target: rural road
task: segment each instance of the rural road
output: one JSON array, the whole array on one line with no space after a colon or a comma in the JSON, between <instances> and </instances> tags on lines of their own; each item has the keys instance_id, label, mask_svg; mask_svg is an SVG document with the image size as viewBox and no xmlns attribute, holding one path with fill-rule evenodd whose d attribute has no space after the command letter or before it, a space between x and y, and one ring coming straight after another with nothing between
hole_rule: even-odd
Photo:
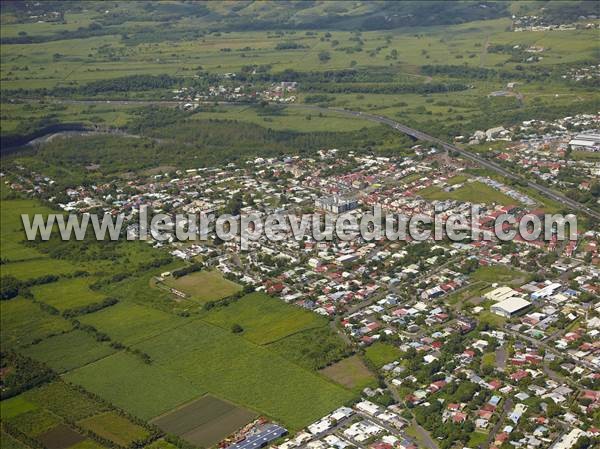
<instances>
[{"instance_id":1,"label":"rural road","mask_svg":"<svg viewBox=\"0 0 600 449\"><path fill-rule=\"evenodd\" d=\"M491 170L507 178L520 181L530 188L572 210L583 213L600 221L600 213L549 188L523 178L509 171L500 165L467 150L463 149L430 135L402 124L387 117L341 108L330 108L313 105L297 104L290 104L286 107L307 109L325 113L333 112L356 118L379 123L393 128L418 140L432 143L448 151L452 151L473 162L483 167ZM140 105L159 104L175 106L181 102L165 100L86 100L52 99L50 101L61 104L119 104ZM239 103L219 102L223 105L239 105ZM23 99L23 101L37 101L29 99Z\"/></svg>"}]
</instances>

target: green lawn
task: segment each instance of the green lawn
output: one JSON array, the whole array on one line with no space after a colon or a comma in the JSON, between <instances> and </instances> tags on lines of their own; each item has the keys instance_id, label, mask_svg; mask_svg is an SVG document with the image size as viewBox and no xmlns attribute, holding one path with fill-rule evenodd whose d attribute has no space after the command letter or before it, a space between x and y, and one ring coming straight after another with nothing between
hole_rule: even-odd
<instances>
[{"instance_id":1,"label":"green lawn","mask_svg":"<svg viewBox=\"0 0 600 449\"><path fill-rule=\"evenodd\" d=\"M401 355L401 351L397 348L389 344L377 342L372 345L368 347L365 354L366 358L378 368L379 368L388 363L395 361L399 359Z\"/></svg>"},{"instance_id":2,"label":"green lawn","mask_svg":"<svg viewBox=\"0 0 600 449\"><path fill-rule=\"evenodd\" d=\"M327 320L309 311L285 303L280 299L274 298L262 293L252 293L227 306L213 309L203 320L229 331L234 324L239 324L244 330L242 335L249 340L260 345L267 344L281 339L292 334L311 328L327 326Z\"/></svg>"},{"instance_id":3,"label":"green lawn","mask_svg":"<svg viewBox=\"0 0 600 449\"><path fill-rule=\"evenodd\" d=\"M174 278L168 278L165 282L166 285L177 289L187 294L192 298L204 303L211 301L218 300L232 295L241 290L241 286L227 279L226 280L218 270L208 271L203 270L191 273L176 279Z\"/></svg>"},{"instance_id":4,"label":"green lawn","mask_svg":"<svg viewBox=\"0 0 600 449\"><path fill-rule=\"evenodd\" d=\"M501 282L506 283L514 282L520 284L526 283L530 275L519 270L502 265L491 265L487 266L481 266L470 276L476 281L481 281L491 283Z\"/></svg>"}]
</instances>

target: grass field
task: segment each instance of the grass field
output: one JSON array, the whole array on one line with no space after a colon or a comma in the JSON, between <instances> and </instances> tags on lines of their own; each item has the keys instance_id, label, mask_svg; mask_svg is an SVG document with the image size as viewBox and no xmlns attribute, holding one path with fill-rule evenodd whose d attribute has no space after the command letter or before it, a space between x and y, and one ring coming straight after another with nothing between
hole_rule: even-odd
<instances>
[{"instance_id":1,"label":"grass field","mask_svg":"<svg viewBox=\"0 0 600 449\"><path fill-rule=\"evenodd\" d=\"M70 332L47 338L36 344L28 347L23 352L23 354L46 364L51 368L59 373L63 373L70 370L75 369L109 355L116 351L106 343L97 342L95 338L82 331L75 330Z\"/></svg>"},{"instance_id":2,"label":"grass field","mask_svg":"<svg viewBox=\"0 0 600 449\"><path fill-rule=\"evenodd\" d=\"M243 336L254 343L261 345L267 344L281 339L292 334L311 328L327 326L327 320L311 312L287 304L280 300L261 293L252 293L225 307L216 308L207 315L203 320L229 331L234 324L238 324L244 329Z\"/></svg>"},{"instance_id":3,"label":"grass field","mask_svg":"<svg viewBox=\"0 0 600 449\"><path fill-rule=\"evenodd\" d=\"M151 422L164 431L179 436L195 446L210 447L218 443L238 429L252 421L257 415L249 410L239 407L210 395L207 395L155 419Z\"/></svg>"},{"instance_id":4,"label":"grass field","mask_svg":"<svg viewBox=\"0 0 600 449\"><path fill-rule=\"evenodd\" d=\"M321 373L338 383L350 389L361 389L367 386L375 383L375 378L359 357L356 355L342 360L322 370Z\"/></svg>"},{"instance_id":5,"label":"grass field","mask_svg":"<svg viewBox=\"0 0 600 449\"><path fill-rule=\"evenodd\" d=\"M431 186L419 191L419 195L429 200L454 200L475 203L484 203L488 204L493 203L504 205L508 205L515 204L516 201L503 193L478 181L467 183L453 191L447 192L435 186Z\"/></svg>"},{"instance_id":6,"label":"grass field","mask_svg":"<svg viewBox=\"0 0 600 449\"><path fill-rule=\"evenodd\" d=\"M166 280L165 284L184 292L194 299L204 303L228 297L241 290L241 286L224 278L219 271L214 270L212 271L198 271L181 277L176 279L172 278Z\"/></svg>"},{"instance_id":7,"label":"grass field","mask_svg":"<svg viewBox=\"0 0 600 449\"><path fill-rule=\"evenodd\" d=\"M336 113L319 114L307 109L288 107L277 113L271 115L263 113L259 107L231 107L219 106L207 111L196 112L193 117L199 119L213 118L235 120L252 123L268 128L279 130L291 130L301 132L342 131L353 131L368 127L378 126L373 122L359 120Z\"/></svg>"},{"instance_id":8,"label":"grass field","mask_svg":"<svg viewBox=\"0 0 600 449\"><path fill-rule=\"evenodd\" d=\"M36 340L44 338L51 335L58 334L71 330L72 326L69 322L58 316L51 315L41 310L39 306L31 301L20 297L0 302L0 334L3 347L10 348L29 345Z\"/></svg>"},{"instance_id":9,"label":"grass field","mask_svg":"<svg viewBox=\"0 0 600 449\"><path fill-rule=\"evenodd\" d=\"M372 345L368 347L365 353L366 358L378 368L379 368L386 364L399 359L402 352L397 348L389 344L377 342Z\"/></svg>"},{"instance_id":10,"label":"grass field","mask_svg":"<svg viewBox=\"0 0 600 449\"><path fill-rule=\"evenodd\" d=\"M133 423L126 418L117 414L116 412L107 412L83 420L79 422L82 427L95 433L103 438L105 438L121 446L127 446L135 441L143 439L148 436L148 432L143 428Z\"/></svg>"},{"instance_id":11,"label":"grass field","mask_svg":"<svg viewBox=\"0 0 600 449\"><path fill-rule=\"evenodd\" d=\"M490 283L498 283L496 282L523 284L526 283L530 276L528 273L502 265L491 265L487 266L481 266L470 276L477 281L482 281Z\"/></svg>"},{"instance_id":12,"label":"grass field","mask_svg":"<svg viewBox=\"0 0 600 449\"><path fill-rule=\"evenodd\" d=\"M80 277L78 278L68 279L53 283L35 286L31 290L35 298L56 308L60 311L82 307L101 302L106 296L90 289L89 286L94 280L87 277Z\"/></svg>"},{"instance_id":13,"label":"grass field","mask_svg":"<svg viewBox=\"0 0 600 449\"><path fill-rule=\"evenodd\" d=\"M92 392L108 400L118 406L143 419L149 419L166 412L185 402L190 401L206 391L194 385L176 373L155 364L150 365L143 363L137 356L124 352L120 352L66 374L66 380L80 385Z\"/></svg>"}]
</instances>

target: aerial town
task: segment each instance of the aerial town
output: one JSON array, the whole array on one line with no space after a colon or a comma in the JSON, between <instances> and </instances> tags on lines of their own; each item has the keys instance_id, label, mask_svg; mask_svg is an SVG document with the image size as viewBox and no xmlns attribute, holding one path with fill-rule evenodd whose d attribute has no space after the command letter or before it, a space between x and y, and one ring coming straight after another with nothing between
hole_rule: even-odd
<instances>
[{"instance_id":1,"label":"aerial town","mask_svg":"<svg viewBox=\"0 0 600 449\"><path fill-rule=\"evenodd\" d=\"M591 301L600 292L599 233L583 224L575 241L500 241L489 237L467 242L435 241L317 241L312 238L250 241L247 251L240 250L240 240L191 242L148 240L148 244L170 251L173 256L219 270L229 279L327 317L354 347L363 349L377 372L379 386L364 388L361 401L338 409L286 440L283 428L261 421L245 430L243 441L229 446L236 449L251 448L254 440L276 441L278 449L417 448L419 436L407 431L409 427L437 439L440 448L448 441L463 440L465 445L486 442L492 448L570 448L580 436L598 437L600 430L591 423L600 410L600 304ZM100 210L112 215L123 214L132 222L126 231L133 236L140 230L134 220L142 205L167 213L227 212L233 215L317 211L363 215L375 204L396 213L450 214L467 212L474 203L484 211L477 225L484 232L501 213L522 216L526 214L542 215L540 201L516 186L506 185L474 170L472 165L432 146L416 145L406 157L385 157L349 152L340 160L342 149L323 149L316 158L257 158L225 167L192 169L67 190L63 198L49 198L66 211L86 212ZM490 157L511 163L549 183L567 183L584 192L590 189L589 179L600 176L600 163L565 159L572 151L600 151L599 116L582 115L549 122L530 120L508 130L501 127L477 132L468 139L470 145L491 145L500 140L508 144ZM43 197L54 182L51 178L22 168L18 179L3 180L12 190ZM165 272L155 280L166 289L171 272ZM186 297L184 292L169 287L174 302ZM565 169L575 174L573 180L563 178ZM477 185L477 195L468 193Z\"/></svg>"}]
</instances>

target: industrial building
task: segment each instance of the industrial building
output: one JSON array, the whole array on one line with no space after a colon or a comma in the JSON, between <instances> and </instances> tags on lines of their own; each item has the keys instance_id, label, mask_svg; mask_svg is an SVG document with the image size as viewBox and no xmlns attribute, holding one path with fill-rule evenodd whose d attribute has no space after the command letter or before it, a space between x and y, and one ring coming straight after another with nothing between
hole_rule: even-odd
<instances>
[{"instance_id":1,"label":"industrial building","mask_svg":"<svg viewBox=\"0 0 600 449\"><path fill-rule=\"evenodd\" d=\"M531 304L530 302L520 297L511 297L491 306L490 310L494 313L498 315L502 316L506 318L510 318L515 315L527 309Z\"/></svg>"}]
</instances>

